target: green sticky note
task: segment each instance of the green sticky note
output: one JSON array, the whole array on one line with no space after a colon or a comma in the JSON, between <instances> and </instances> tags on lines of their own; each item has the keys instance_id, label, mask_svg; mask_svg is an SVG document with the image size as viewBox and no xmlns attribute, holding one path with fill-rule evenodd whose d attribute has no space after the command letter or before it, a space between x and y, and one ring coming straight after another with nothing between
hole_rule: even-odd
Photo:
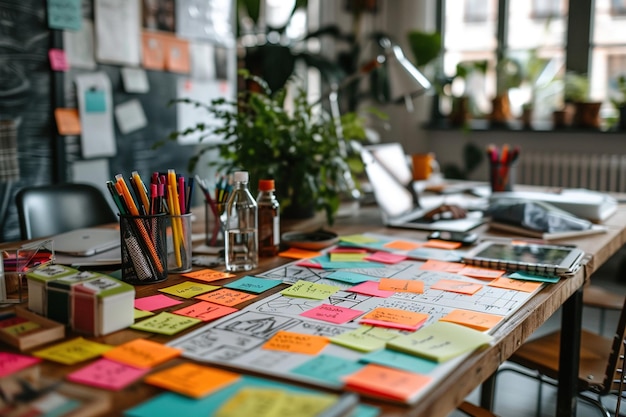
<instances>
[{"instance_id":1,"label":"green sticky note","mask_svg":"<svg viewBox=\"0 0 626 417\"><path fill-rule=\"evenodd\" d=\"M555 283L559 281L560 277L556 276L554 277L540 276L521 271L517 271L506 276L509 278L525 280L532 281L546 282L551 283Z\"/></svg>"},{"instance_id":2,"label":"green sticky note","mask_svg":"<svg viewBox=\"0 0 626 417\"><path fill-rule=\"evenodd\" d=\"M173 335L196 324L203 322L198 319L165 312L163 312L155 316L135 324L129 327L137 330L141 330L166 335Z\"/></svg>"},{"instance_id":3,"label":"green sticky note","mask_svg":"<svg viewBox=\"0 0 626 417\"><path fill-rule=\"evenodd\" d=\"M69 30L73 30L77 31L81 29L82 23L82 9L81 0L48 0L47 3L48 26L52 29Z\"/></svg>"},{"instance_id":4,"label":"green sticky note","mask_svg":"<svg viewBox=\"0 0 626 417\"><path fill-rule=\"evenodd\" d=\"M291 286L280 293L286 296L322 300L327 298L339 290L339 288L331 285L321 284L299 280Z\"/></svg>"},{"instance_id":5,"label":"green sticky note","mask_svg":"<svg viewBox=\"0 0 626 417\"><path fill-rule=\"evenodd\" d=\"M201 294L215 290L221 288L218 286L204 284L190 281L186 281L169 287L159 289L160 292L163 292L184 298L191 298Z\"/></svg>"},{"instance_id":6,"label":"green sticky note","mask_svg":"<svg viewBox=\"0 0 626 417\"><path fill-rule=\"evenodd\" d=\"M361 325L356 329L331 338L331 342L357 351L368 352L384 348L387 342L403 334L396 330L373 326Z\"/></svg>"},{"instance_id":7,"label":"green sticky note","mask_svg":"<svg viewBox=\"0 0 626 417\"><path fill-rule=\"evenodd\" d=\"M84 92L85 104L85 111L88 113L102 113L106 111L106 99L104 91L100 90L88 90Z\"/></svg>"},{"instance_id":8,"label":"green sticky note","mask_svg":"<svg viewBox=\"0 0 626 417\"><path fill-rule=\"evenodd\" d=\"M382 349L370 353L364 356L360 360L361 362L372 363L422 374L427 374L437 367L437 363L433 361L400 352L387 349Z\"/></svg>"},{"instance_id":9,"label":"green sticky note","mask_svg":"<svg viewBox=\"0 0 626 417\"><path fill-rule=\"evenodd\" d=\"M343 376L348 375L362 368L364 365L352 360L324 354L321 354L291 370L292 373L301 375L332 384L341 388L344 384L342 380Z\"/></svg>"},{"instance_id":10,"label":"green sticky note","mask_svg":"<svg viewBox=\"0 0 626 417\"><path fill-rule=\"evenodd\" d=\"M34 356L68 365L72 365L80 362L98 357L107 351L113 348L113 346L90 341L80 337L34 352Z\"/></svg>"}]
</instances>

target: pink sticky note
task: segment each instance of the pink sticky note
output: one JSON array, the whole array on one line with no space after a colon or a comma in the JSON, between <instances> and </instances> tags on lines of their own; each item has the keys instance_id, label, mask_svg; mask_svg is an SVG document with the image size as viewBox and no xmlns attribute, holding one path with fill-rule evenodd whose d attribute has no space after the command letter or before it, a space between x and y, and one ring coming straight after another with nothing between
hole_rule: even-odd
<instances>
[{"instance_id":1,"label":"pink sticky note","mask_svg":"<svg viewBox=\"0 0 626 417\"><path fill-rule=\"evenodd\" d=\"M301 262L296 263L297 266L306 267L310 268L323 269L321 265L320 264L313 261L306 259L308 260L299 261Z\"/></svg>"},{"instance_id":2,"label":"pink sticky note","mask_svg":"<svg viewBox=\"0 0 626 417\"><path fill-rule=\"evenodd\" d=\"M199 319L203 321L210 321L234 312L239 311L235 308L229 307L204 301L200 301L191 305L172 312L176 314Z\"/></svg>"},{"instance_id":3,"label":"pink sticky note","mask_svg":"<svg viewBox=\"0 0 626 417\"><path fill-rule=\"evenodd\" d=\"M158 295L150 296L136 299L134 303L135 308L146 311L153 311L176 305L181 304L182 302L161 294Z\"/></svg>"},{"instance_id":4,"label":"pink sticky note","mask_svg":"<svg viewBox=\"0 0 626 417\"><path fill-rule=\"evenodd\" d=\"M365 258L366 260L384 263L389 264L395 264L407 259L407 256L390 253L382 251L378 251L370 255Z\"/></svg>"},{"instance_id":5,"label":"pink sticky note","mask_svg":"<svg viewBox=\"0 0 626 417\"><path fill-rule=\"evenodd\" d=\"M38 363L42 360L39 358L18 354L6 352L0 352L0 377L4 377L23 369Z\"/></svg>"},{"instance_id":6,"label":"pink sticky note","mask_svg":"<svg viewBox=\"0 0 626 417\"><path fill-rule=\"evenodd\" d=\"M151 369L147 368L141 369L104 358L102 358L68 375L67 379L74 382L111 390L120 390L145 375Z\"/></svg>"},{"instance_id":7,"label":"pink sticky note","mask_svg":"<svg viewBox=\"0 0 626 417\"><path fill-rule=\"evenodd\" d=\"M61 49L53 48L48 52L51 69L55 71L66 71L69 69L69 65L65 51Z\"/></svg>"},{"instance_id":8,"label":"pink sticky note","mask_svg":"<svg viewBox=\"0 0 626 417\"><path fill-rule=\"evenodd\" d=\"M367 281L350 288L347 291L368 295L386 298L391 296L396 293L392 291L380 290L379 287L379 283L372 281Z\"/></svg>"},{"instance_id":9,"label":"pink sticky note","mask_svg":"<svg viewBox=\"0 0 626 417\"><path fill-rule=\"evenodd\" d=\"M356 310L328 304L322 304L322 305L306 311L300 314L302 316L338 324L345 323L357 317L363 313L363 311Z\"/></svg>"}]
</instances>

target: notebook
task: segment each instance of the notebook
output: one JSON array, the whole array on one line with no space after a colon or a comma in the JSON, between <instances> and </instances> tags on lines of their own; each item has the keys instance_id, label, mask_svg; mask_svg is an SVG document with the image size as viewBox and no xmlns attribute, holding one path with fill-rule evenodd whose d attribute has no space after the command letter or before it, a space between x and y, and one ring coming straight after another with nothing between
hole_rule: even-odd
<instances>
[{"instance_id":1,"label":"notebook","mask_svg":"<svg viewBox=\"0 0 626 417\"><path fill-rule=\"evenodd\" d=\"M383 222L386 226L421 230L466 231L475 228L486 221L481 212L469 212L466 218L448 220L444 219L434 220L429 220L422 218L427 212L439 206L441 202L439 201L431 206L420 204L419 196L412 178L412 173L402 145L396 142L364 146L361 150L361 156L376 201L381 211Z\"/></svg>"},{"instance_id":2,"label":"notebook","mask_svg":"<svg viewBox=\"0 0 626 417\"><path fill-rule=\"evenodd\" d=\"M100 253L120 246L120 233L118 229L96 228L82 228L53 236L53 248L55 252L76 256L92 256Z\"/></svg>"}]
</instances>

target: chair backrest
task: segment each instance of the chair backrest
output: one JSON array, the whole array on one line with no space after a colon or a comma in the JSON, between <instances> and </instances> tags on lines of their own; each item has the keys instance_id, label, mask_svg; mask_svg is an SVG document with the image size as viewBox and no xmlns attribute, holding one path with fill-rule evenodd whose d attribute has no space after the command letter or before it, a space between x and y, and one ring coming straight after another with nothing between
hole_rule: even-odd
<instances>
[{"instance_id":1,"label":"chair backrest","mask_svg":"<svg viewBox=\"0 0 626 417\"><path fill-rule=\"evenodd\" d=\"M24 187L16 194L16 203L21 235L21 239L33 239L52 235L80 228L116 222L118 219L102 192L96 187L89 184L71 183Z\"/></svg>"},{"instance_id":2,"label":"chair backrest","mask_svg":"<svg viewBox=\"0 0 626 417\"><path fill-rule=\"evenodd\" d=\"M624 351L624 341L626 334L626 299L625 299L619 319L617 328L613 338L611 350L608 361L602 388L599 395L604 395L619 389L619 384L622 377L621 367Z\"/></svg>"}]
</instances>

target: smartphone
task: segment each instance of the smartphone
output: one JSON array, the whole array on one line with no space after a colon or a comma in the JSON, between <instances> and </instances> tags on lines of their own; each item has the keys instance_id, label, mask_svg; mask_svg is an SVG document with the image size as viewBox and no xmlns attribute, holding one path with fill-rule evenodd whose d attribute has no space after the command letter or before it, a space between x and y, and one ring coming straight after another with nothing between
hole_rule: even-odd
<instances>
[{"instance_id":1,"label":"smartphone","mask_svg":"<svg viewBox=\"0 0 626 417\"><path fill-rule=\"evenodd\" d=\"M478 240L478 233L462 232L440 231L434 231L428 235L428 239L434 239L453 242L458 242L465 246L470 245L474 243Z\"/></svg>"}]
</instances>

